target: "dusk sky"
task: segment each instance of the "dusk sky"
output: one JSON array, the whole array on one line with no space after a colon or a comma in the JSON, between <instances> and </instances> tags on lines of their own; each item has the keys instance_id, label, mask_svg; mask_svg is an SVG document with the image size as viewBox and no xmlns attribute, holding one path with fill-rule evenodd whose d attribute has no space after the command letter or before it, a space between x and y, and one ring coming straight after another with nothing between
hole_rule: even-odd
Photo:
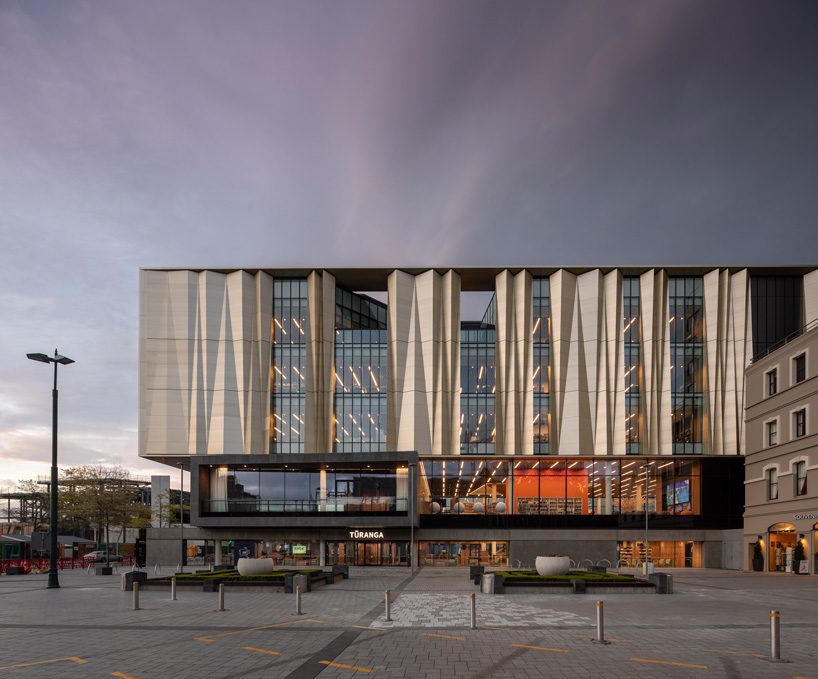
<instances>
[{"instance_id":1,"label":"dusk sky","mask_svg":"<svg viewBox=\"0 0 818 679\"><path fill-rule=\"evenodd\" d=\"M521 1L281 2L19 2L0 1L0 489L47 472L50 461L50 371L24 354L59 350L78 361L60 374L60 463L120 464L139 474L174 472L137 458L137 380L138 270L140 266L538 265L818 263L818 2Z\"/></svg>"}]
</instances>

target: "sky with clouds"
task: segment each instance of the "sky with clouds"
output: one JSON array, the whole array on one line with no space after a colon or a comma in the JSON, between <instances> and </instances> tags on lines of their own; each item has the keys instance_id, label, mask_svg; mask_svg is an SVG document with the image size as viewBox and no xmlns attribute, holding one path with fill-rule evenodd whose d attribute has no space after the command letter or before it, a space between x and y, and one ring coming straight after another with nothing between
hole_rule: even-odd
<instances>
[{"instance_id":1,"label":"sky with clouds","mask_svg":"<svg viewBox=\"0 0 818 679\"><path fill-rule=\"evenodd\" d=\"M167 469L136 458L137 288L139 266L243 266L814 263L818 260L818 5L814 2L706 1L502 2L476 0L235 2L206 1L0 2L0 488L48 471L50 456L50 375L46 366L25 360L25 353L58 348L78 362L60 371L60 461L65 464L121 464L142 475Z\"/></svg>"}]
</instances>

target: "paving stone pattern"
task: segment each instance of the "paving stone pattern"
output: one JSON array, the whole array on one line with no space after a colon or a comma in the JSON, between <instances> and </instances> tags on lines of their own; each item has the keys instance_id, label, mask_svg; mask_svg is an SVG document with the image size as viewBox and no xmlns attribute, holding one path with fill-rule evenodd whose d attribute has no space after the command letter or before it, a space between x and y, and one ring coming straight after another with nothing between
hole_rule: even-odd
<instances>
[{"instance_id":1,"label":"paving stone pattern","mask_svg":"<svg viewBox=\"0 0 818 679\"><path fill-rule=\"evenodd\" d=\"M385 614L378 617L370 626L378 628L405 627L463 627L471 625L471 605L469 596L461 594L425 593L402 593L391 608L391 622L386 621ZM574 613L546 608L539 608L523 604L511 597L477 594L476 615L482 627L522 626L587 627L591 621Z\"/></svg>"},{"instance_id":2,"label":"paving stone pattern","mask_svg":"<svg viewBox=\"0 0 818 679\"><path fill-rule=\"evenodd\" d=\"M303 595L303 616L295 615L294 594L226 591L226 612L217 612L217 594L181 590L175 603L166 591L143 591L140 611L131 610L132 593L120 591L118 576L95 576L78 571L62 573L60 590L47 590L44 575L0 576L0 677L160 679L232 679L264 677L295 679L366 677L405 679L519 679L549 677L657 678L720 677L755 679L807 677L818 679L818 577L700 570L674 571L676 593L669 596L637 594L575 595L565 593L477 595L478 630L469 629L469 592L477 592L464 569L422 569L413 580L405 569L352 569L350 579ZM782 655L789 663L769 662L769 610L781 610ZM607 645L593 644L596 598L605 601ZM383 602L385 589L395 592L391 626L383 619Z\"/></svg>"}]
</instances>

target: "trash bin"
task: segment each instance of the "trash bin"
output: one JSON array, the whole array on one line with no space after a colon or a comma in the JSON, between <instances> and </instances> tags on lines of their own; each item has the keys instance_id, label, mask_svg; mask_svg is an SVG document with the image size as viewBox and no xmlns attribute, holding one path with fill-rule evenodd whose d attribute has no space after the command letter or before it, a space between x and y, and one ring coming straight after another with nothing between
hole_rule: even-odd
<instances>
[{"instance_id":1,"label":"trash bin","mask_svg":"<svg viewBox=\"0 0 818 679\"><path fill-rule=\"evenodd\" d=\"M305 574L295 574L293 578L293 592L298 587L300 587L300 591L303 593L311 591L311 579L309 575Z\"/></svg>"},{"instance_id":2,"label":"trash bin","mask_svg":"<svg viewBox=\"0 0 818 679\"><path fill-rule=\"evenodd\" d=\"M673 578L672 574L666 573L654 573L649 577L649 581L653 583L656 587L656 594L673 594Z\"/></svg>"},{"instance_id":3,"label":"trash bin","mask_svg":"<svg viewBox=\"0 0 818 679\"><path fill-rule=\"evenodd\" d=\"M497 573L484 573L481 577L481 593L490 594L500 594L504 593L504 587L501 575Z\"/></svg>"},{"instance_id":4,"label":"trash bin","mask_svg":"<svg viewBox=\"0 0 818 679\"><path fill-rule=\"evenodd\" d=\"M654 562L643 562L642 567L643 575L650 575L654 574Z\"/></svg>"},{"instance_id":5,"label":"trash bin","mask_svg":"<svg viewBox=\"0 0 818 679\"><path fill-rule=\"evenodd\" d=\"M133 591L133 582L139 582L141 587L141 584L147 581L147 573L140 571L131 571L123 574L125 579L125 591Z\"/></svg>"}]
</instances>

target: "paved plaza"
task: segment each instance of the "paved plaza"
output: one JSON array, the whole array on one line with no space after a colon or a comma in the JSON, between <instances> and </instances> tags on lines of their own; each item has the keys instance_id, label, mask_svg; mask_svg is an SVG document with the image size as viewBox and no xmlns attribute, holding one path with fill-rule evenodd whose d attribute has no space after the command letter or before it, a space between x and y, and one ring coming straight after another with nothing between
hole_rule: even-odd
<instances>
[{"instance_id":1,"label":"paved plaza","mask_svg":"<svg viewBox=\"0 0 818 679\"><path fill-rule=\"evenodd\" d=\"M140 611L131 610L132 593L120 591L119 576L95 576L79 571L61 573L61 590L45 590L46 575L0 576L0 677L37 677L202 678L278 677L296 679L347 677L511 679L549 677L807 677L818 678L818 581L817 577L702 570L674 570L674 595L616 594L537 594L477 595L478 630L469 629L469 594L475 590L463 569L421 569L413 580L406 569L351 569L351 579L303 595L303 615L296 615L293 594L226 591L226 612L217 612L217 595L180 589L178 601L171 601L168 591L142 591ZM788 663L769 662L769 610L781 610L782 656ZM594 643L596 599L605 600L607 646ZM392 622L384 620L383 593L388 588L393 594Z\"/></svg>"}]
</instances>

